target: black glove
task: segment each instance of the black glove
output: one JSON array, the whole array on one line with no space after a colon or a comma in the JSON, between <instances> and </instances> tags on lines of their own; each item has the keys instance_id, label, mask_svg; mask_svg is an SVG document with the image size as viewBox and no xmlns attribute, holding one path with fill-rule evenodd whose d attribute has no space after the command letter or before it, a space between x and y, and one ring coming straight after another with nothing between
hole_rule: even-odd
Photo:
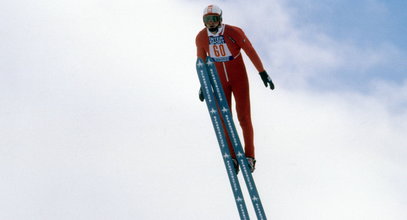
<instances>
[{"instance_id":1,"label":"black glove","mask_svg":"<svg viewBox=\"0 0 407 220\"><path fill-rule=\"evenodd\" d=\"M204 100L204 95L201 87L199 90L199 98L202 103Z\"/></svg>"},{"instance_id":2,"label":"black glove","mask_svg":"<svg viewBox=\"0 0 407 220\"><path fill-rule=\"evenodd\" d=\"M271 79L267 73L268 72L264 71L259 73L261 77L261 78L263 81L265 86L267 87L269 83L270 86L270 89L273 90L274 90L275 87Z\"/></svg>"}]
</instances>

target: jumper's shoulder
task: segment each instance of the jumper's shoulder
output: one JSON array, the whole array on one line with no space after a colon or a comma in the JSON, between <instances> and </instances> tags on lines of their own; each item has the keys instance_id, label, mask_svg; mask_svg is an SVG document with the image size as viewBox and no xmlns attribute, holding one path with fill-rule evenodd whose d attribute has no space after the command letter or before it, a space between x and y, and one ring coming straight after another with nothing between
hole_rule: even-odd
<instances>
[{"instance_id":1,"label":"jumper's shoulder","mask_svg":"<svg viewBox=\"0 0 407 220\"><path fill-rule=\"evenodd\" d=\"M205 37L206 35L207 37L207 33L206 28L203 28L203 29L199 31L196 37L196 39Z\"/></svg>"},{"instance_id":2,"label":"jumper's shoulder","mask_svg":"<svg viewBox=\"0 0 407 220\"><path fill-rule=\"evenodd\" d=\"M236 26L230 25L225 25L225 33L223 34L231 36L232 38L236 38L236 40L241 38L243 39L245 38L245 34L241 28Z\"/></svg>"},{"instance_id":3,"label":"jumper's shoulder","mask_svg":"<svg viewBox=\"0 0 407 220\"><path fill-rule=\"evenodd\" d=\"M230 25L226 24L228 25L225 25L225 31L229 32L238 33L242 33L243 31L241 28L236 26Z\"/></svg>"},{"instance_id":4,"label":"jumper's shoulder","mask_svg":"<svg viewBox=\"0 0 407 220\"><path fill-rule=\"evenodd\" d=\"M197 35L195 40L197 45L207 41L206 38L207 40L207 33L206 28L205 28L201 30Z\"/></svg>"}]
</instances>

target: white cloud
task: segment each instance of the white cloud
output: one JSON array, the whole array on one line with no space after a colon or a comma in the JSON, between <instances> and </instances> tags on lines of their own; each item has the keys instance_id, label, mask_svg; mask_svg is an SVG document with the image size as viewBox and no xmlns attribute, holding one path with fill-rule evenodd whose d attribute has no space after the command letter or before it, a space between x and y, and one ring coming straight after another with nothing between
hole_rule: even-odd
<instances>
[{"instance_id":1,"label":"white cloud","mask_svg":"<svg viewBox=\"0 0 407 220\"><path fill-rule=\"evenodd\" d=\"M323 26L298 19L306 19L306 16L299 16L305 8L312 7L306 2L300 7L293 6L283 1L260 1L256 3L262 7L249 7L250 3L242 1L221 3L225 10L224 21L241 26L252 40L255 46L262 48L258 51L263 58L267 70L272 74L274 79L291 89L297 87L305 87L311 85L323 77L323 86L335 85L336 87L345 88L345 85L358 82L358 86L352 85L350 89L361 90L373 89L369 86L370 81L375 80L379 76L388 80L397 80L405 67L404 61L406 56L402 49L398 48L388 40L384 39L374 45L367 44L351 38L351 33L346 37L329 36L328 32L324 32ZM386 7L374 1L369 1L361 4L368 4L362 7L377 11L376 16L382 8L382 13L386 13ZM324 7L324 2L314 7ZM384 73L387 69L391 73ZM340 34L347 36L345 32Z\"/></svg>"},{"instance_id":2,"label":"white cloud","mask_svg":"<svg viewBox=\"0 0 407 220\"><path fill-rule=\"evenodd\" d=\"M197 98L198 82L195 71L195 35L202 27L200 14L204 4L157 1L139 3L131 1L108 2L86 1L82 3L41 1L32 2L16 1L2 7L1 20L2 29L7 31L0 39L7 44L1 44L0 117L0 219L214 219L233 219L238 217L205 107ZM322 94L302 89L288 90L282 75L287 74L298 80L313 74L313 70L334 68L343 63L343 56L335 52L337 45L329 46L332 40L322 35L317 42L310 45L303 32L290 27L290 16L278 1L272 1L268 6L242 17L236 18L234 11L244 2L234 5L225 2L225 18L238 26L255 16L259 23L247 22L249 37L262 45L256 47L264 57L266 65L271 65L277 88L272 92L264 88L256 74L251 74L253 117L255 127L258 165L255 176L269 219L405 219L406 198L404 169L406 153L404 137L407 127L406 111L397 106L405 102L405 86L390 86L385 81L372 84L378 93L364 95L353 92L343 93L333 92ZM274 29L260 29L263 21L271 21ZM263 45L264 40L258 32L270 37L270 46ZM264 16L268 8L272 9L271 17Z\"/></svg>"},{"instance_id":3,"label":"white cloud","mask_svg":"<svg viewBox=\"0 0 407 220\"><path fill-rule=\"evenodd\" d=\"M391 219L401 219L405 214L402 209L405 205L405 199L399 196L405 183L406 177L402 169L404 163L402 158L406 156L404 135L406 123L405 114L402 121L396 121L401 118L390 115L386 109L379 100L354 94L331 94L321 95L280 91L280 95L273 99L273 103L264 105L255 115L262 115L261 111L267 111L270 116L267 120L258 121L257 124L267 124L271 127L268 131L263 127L256 133L261 137L259 147L272 147L263 151L262 157L268 158L266 163L272 169L270 175L275 175L273 180L275 191L273 197L283 198L284 203L277 202L274 212L283 209L277 218L286 218L295 219L305 215L307 219L360 219L365 218L382 219L391 214ZM301 214L289 212L289 210L300 210Z\"/></svg>"}]
</instances>

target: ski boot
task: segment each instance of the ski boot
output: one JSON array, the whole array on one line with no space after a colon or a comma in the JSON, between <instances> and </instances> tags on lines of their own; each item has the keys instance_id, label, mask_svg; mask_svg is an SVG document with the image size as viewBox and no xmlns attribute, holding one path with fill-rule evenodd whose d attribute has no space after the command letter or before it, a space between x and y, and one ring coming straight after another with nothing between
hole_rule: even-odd
<instances>
[{"instance_id":1,"label":"ski boot","mask_svg":"<svg viewBox=\"0 0 407 220\"><path fill-rule=\"evenodd\" d=\"M240 169L239 170L239 165L237 159L232 158L233 164L236 172L236 176L238 174Z\"/></svg>"},{"instance_id":2,"label":"ski boot","mask_svg":"<svg viewBox=\"0 0 407 220\"><path fill-rule=\"evenodd\" d=\"M252 173L254 172L255 168L256 160L254 158L250 157L246 157L248 162L249 167Z\"/></svg>"}]
</instances>

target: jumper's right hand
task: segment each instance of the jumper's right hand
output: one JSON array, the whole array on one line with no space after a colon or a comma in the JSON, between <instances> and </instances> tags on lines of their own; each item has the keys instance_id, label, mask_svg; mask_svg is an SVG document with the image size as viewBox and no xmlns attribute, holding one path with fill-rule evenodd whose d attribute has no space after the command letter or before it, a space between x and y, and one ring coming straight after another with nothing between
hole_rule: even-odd
<instances>
[{"instance_id":1,"label":"jumper's right hand","mask_svg":"<svg viewBox=\"0 0 407 220\"><path fill-rule=\"evenodd\" d=\"M201 87L199 90L199 98L202 103L204 101L204 97L203 92Z\"/></svg>"}]
</instances>

